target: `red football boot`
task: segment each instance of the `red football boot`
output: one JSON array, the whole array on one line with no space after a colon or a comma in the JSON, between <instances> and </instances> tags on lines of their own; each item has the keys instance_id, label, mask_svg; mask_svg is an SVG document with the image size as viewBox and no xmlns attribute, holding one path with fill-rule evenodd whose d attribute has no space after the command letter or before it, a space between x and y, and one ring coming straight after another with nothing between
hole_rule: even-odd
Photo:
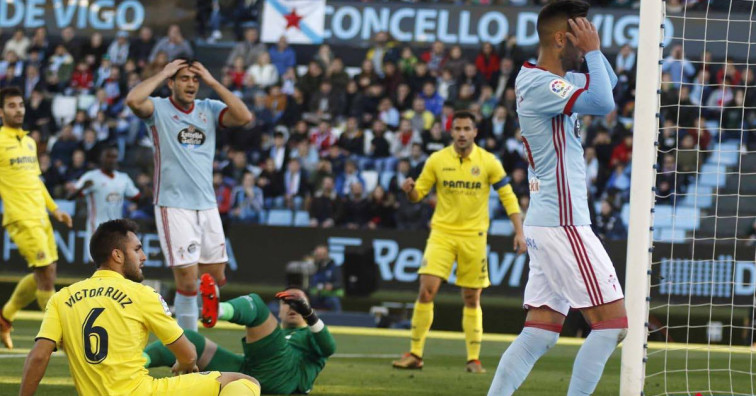
<instances>
[{"instance_id":1,"label":"red football boot","mask_svg":"<svg viewBox=\"0 0 756 396\"><path fill-rule=\"evenodd\" d=\"M201 319L203 326L207 328L211 328L215 326L218 318L219 304L219 289L213 277L210 274L206 273L201 276L201 282L199 288L202 298L203 304L202 306Z\"/></svg>"}]
</instances>

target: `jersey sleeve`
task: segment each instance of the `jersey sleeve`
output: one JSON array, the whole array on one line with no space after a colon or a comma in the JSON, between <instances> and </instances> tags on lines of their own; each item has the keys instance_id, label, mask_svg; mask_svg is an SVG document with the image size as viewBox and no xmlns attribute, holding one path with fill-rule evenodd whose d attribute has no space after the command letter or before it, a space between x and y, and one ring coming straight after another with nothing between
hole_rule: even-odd
<instances>
[{"instance_id":1,"label":"jersey sleeve","mask_svg":"<svg viewBox=\"0 0 756 396\"><path fill-rule=\"evenodd\" d=\"M75 185L75 189L78 190L82 189L87 181L93 181L92 178L92 173L91 171L84 174L76 181ZM84 195L88 194L92 189L91 185L90 187L81 191L81 194Z\"/></svg>"},{"instance_id":2,"label":"jersey sleeve","mask_svg":"<svg viewBox=\"0 0 756 396\"><path fill-rule=\"evenodd\" d=\"M127 175L126 176L126 181L125 196L130 199L136 197L140 194L140 190L136 187L132 179Z\"/></svg>"},{"instance_id":3,"label":"jersey sleeve","mask_svg":"<svg viewBox=\"0 0 756 396\"><path fill-rule=\"evenodd\" d=\"M327 326L324 326L320 331L316 332L311 332L311 336L313 351L316 355L323 357L328 357L335 353L336 348L336 344L335 340L329 331Z\"/></svg>"},{"instance_id":4,"label":"jersey sleeve","mask_svg":"<svg viewBox=\"0 0 756 396\"><path fill-rule=\"evenodd\" d=\"M59 345L62 338L62 327L59 314L57 307L58 294L57 293L48 301L39 331L35 339L43 338L52 341L57 345Z\"/></svg>"},{"instance_id":5,"label":"jersey sleeve","mask_svg":"<svg viewBox=\"0 0 756 396\"><path fill-rule=\"evenodd\" d=\"M492 154L489 159L488 170L489 182L497 193L501 202L505 209L508 215L510 215L521 212L518 201L518 199L511 186L510 179L506 174L500 161L495 157Z\"/></svg>"},{"instance_id":6,"label":"jersey sleeve","mask_svg":"<svg viewBox=\"0 0 756 396\"><path fill-rule=\"evenodd\" d=\"M577 86L566 78L547 73L541 73L534 79L526 94L526 101L522 103L520 107L524 109L527 108L530 112L551 117L560 114L571 114L573 105L577 99L585 90L584 88Z\"/></svg>"},{"instance_id":7,"label":"jersey sleeve","mask_svg":"<svg viewBox=\"0 0 756 396\"><path fill-rule=\"evenodd\" d=\"M424 165L420 175L417 180L415 185L415 189L418 194L418 201L423 199L427 195L430 190L436 183L436 172L435 165L437 162L437 154L435 153L430 156Z\"/></svg>"},{"instance_id":8,"label":"jersey sleeve","mask_svg":"<svg viewBox=\"0 0 756 396\"><path fill-rule=\"evenodd\" d=\"M183 331L172 317L168 306L161 296L153 289L143 285L140 294L140 298L141 302L140 306L143 316L145 325L163 344L167 345L172 343L182 336Z\"/></svg>"},{"instance_id":9,"label":"jersey sleeve","mask_svg":"<svg viewBox=\"0 0 756 396\"><path fill-rule=\"evenodd\" d=\"M225 128L225 125L223 123L223 117L227 109L227 105L221 101L215 100L207 100L207 104L213 117L216 121L219 126Z\"/></svg>"}]
</instances>

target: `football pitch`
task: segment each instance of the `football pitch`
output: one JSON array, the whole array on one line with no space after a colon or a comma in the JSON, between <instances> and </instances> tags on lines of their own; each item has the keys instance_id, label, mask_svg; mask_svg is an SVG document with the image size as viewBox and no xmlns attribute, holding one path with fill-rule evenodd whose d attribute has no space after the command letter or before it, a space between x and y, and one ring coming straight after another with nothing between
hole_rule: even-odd
<instances>
[{"instance_id":1,"label":"football pitch","mask_svg":"<svg viewBox=\"0 0 756 396\"><path fill-rule=\"evenodd\" d=\"M312 395L324 396L349 395L401 395L485 395L500 357L513 336L489 335L484 338L481 359L489 373L476 375L464 372L465 349L462 333L432 331L426 347L425 369L416 371L401 371L391 368L390 362L408 347L408 331L334 327L332 331L337 342L337 353L330 360L316 382ZM646 395L663 394L664 389L677 395L752 394L752 354L750 348L736 347L729 352L719 351L711 353L687 350L667 351L667 379L665 387L664 376L655 376L649 379L646 386ZM578 350L581 340L562 337L558 344L541 359L517 394L522 395L565 395L572 368L572 362ZM25 354L31 346L40 323L40 312L23 312L14 324L15 328L13 335L17 350L9 351L0 348L0 395L17 394L22 372ZM57 352L52 358L37 395L73 395L75 391L65 356ZM619 392L620 349L611 356L595 395L616 396ZM225 326L200 332L232 351L241 352L240 341L244 331L239 327ZM664 352L651 345L652 356L647 372L652 373L662 371ZM151 375L160 377L170 375L168 368L152 369ZM729 390L725 393L703 391L704 389ZM736 374L718 371L730 367ZM711 371L698 371L707 368ZM687 368L688 372L678 370Z\"/></svg>"}]
</instances>

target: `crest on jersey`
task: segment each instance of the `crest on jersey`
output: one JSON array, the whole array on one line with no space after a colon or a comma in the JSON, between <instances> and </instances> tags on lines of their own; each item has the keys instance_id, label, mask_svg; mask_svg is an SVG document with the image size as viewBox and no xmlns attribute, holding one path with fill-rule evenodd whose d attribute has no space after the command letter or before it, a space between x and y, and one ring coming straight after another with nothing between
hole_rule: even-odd
<instances>
[{"instance_id":1,"label":"crest on jersey","mask_svg":"<svg viewBox=\"0 0 756 396\"><path fill-rule=\"evenodd\" d=\"M479 176L480 174L480 168L478 166L474 166L471 168L471 172L472 176Z\"/></svg>"},{"instance_id":2,"label":"crest on jersey","mask_svg":"<svg viewBox=\"0 0 756 396\"><path fill-rule=\"evenodd\" d=\"M573 91L575 87L568 82L562 79L555 79L550 82L549 86L552 93L559 97L563 99L567 98Z\"/></svg>"},{"instance_id":3,"label":"crest on jersey","mask_svg":"<svg viewBox=\"0 0 756 396\"><path fill-rule=\"evenodd\" d=\"M192 125L188 126L190 127L185 128L178 132L177 137L179 143L183 146L187 148L192 149L197 148L203 145L206 140L206 134L201 130Z\"/></svg>"}]
</instances>

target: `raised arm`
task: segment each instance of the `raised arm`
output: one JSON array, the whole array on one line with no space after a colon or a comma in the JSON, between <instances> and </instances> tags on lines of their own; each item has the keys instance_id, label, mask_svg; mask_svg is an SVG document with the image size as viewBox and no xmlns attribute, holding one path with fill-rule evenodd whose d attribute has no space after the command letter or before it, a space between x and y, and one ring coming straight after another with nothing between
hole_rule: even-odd
<instances>
[{"instance_id":1,"label":"raised arm","mask_svg":"<svg viewBox=\"0 0 756 396\"><path fill-rule=\"evenodd\" d=\"M141 118L148 118L154 113L154 103L148 97L169 78L182 68L187 67L186 60L177 59L167 64L161 72L143 81L133 88L128 94L126 98L126 103L137 116Z\"/></svg>"},{"instance_id":2,"label":"raised arm","mask_svg":"<svg viewBox=\"0 0 756 396\"><path fill-rule=\"evenodd\" d=\"M222 84L218 82L206 68L201 63L194 61L190 67L190 70L200 76L205 83L218 94L220 98L227 106L227 112L223 115L222 124L227 127L234 127L248 124L252 119L252 115L240 98L235 95Z\"/></svg>"},{"instance_id":3,"label":"raised arm","mask_svg":"<svg viewBox=\"0 0 756 396\"><path fill-rule=\"evenodd\" d=\"M582 114L605 115L611 112L615 107L611 81L604 63L605 59L600 51L600 43L597 31L594 25L584 18L577 18L568 20L573 33L567 33L568 39L585 54L584 56L588 66L591 83L587 89L575 101L572 111Z\"/></svg>"},{"instance_id":4,"label":"raised arm","mask_svg":"<svg viewBox=\"0 0 756 396\"><path fill-rule=\"evenodd\" d=\"M35 343L33 348L29 353L25 361L19 394L21 396L34 395L49 363L50 357L57 346L54 341L44 338L38 338Z\"/></svg>"}]
</instances>

